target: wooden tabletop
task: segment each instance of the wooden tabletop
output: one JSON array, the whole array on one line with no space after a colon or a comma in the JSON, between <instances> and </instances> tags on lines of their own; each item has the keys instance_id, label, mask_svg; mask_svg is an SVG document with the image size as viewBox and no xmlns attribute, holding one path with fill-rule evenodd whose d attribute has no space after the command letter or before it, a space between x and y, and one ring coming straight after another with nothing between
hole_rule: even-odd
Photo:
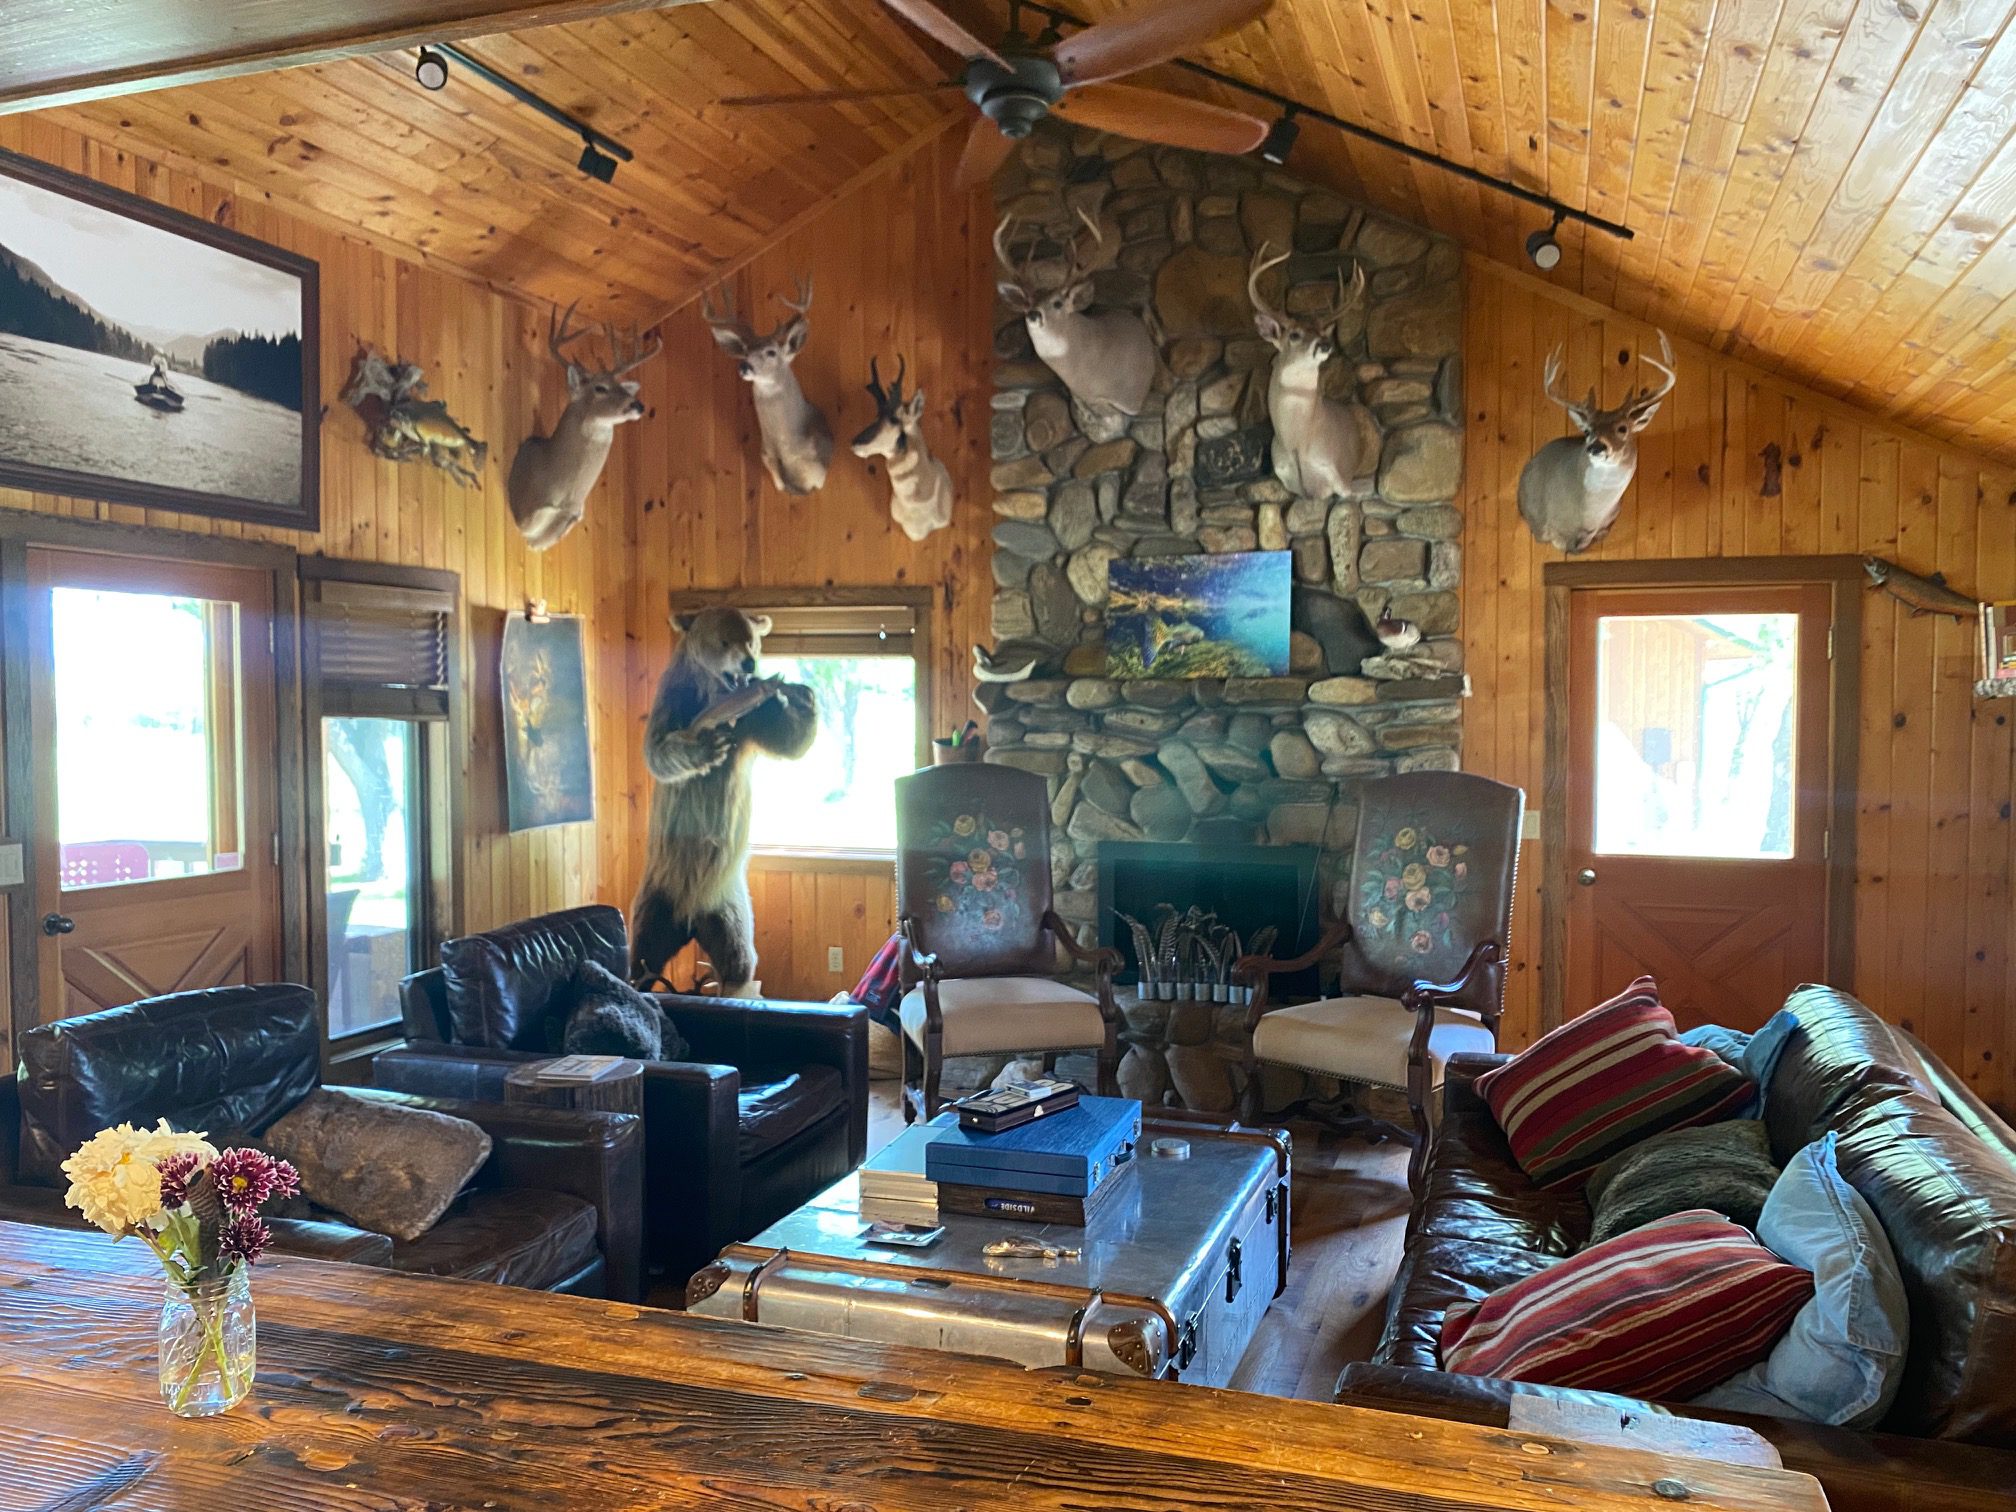
<instances>
[{"instance_id":1,"label":"wooden tabletop","mask_svg":"<svg viewBox=\"0 0 2016 1512\"><path fill-rule=\"evenodd\" d=\"M98 1236L0 1223L0 1508L60 1512L401 1512L763 1508L775 1512L946 1512L1002 1509L1439 1512L1497 1508L1510 1512L1666 1512L1679 1482L1688 1512L1818 1512L1827 1504L1809 1476L1365 1410L1067 1372L1029 1373L990 1361L695 1318L637 1307L315 1262L274 1259L258 1267L259 1373L251 1398L228 1415L179 1421L160 1404L154 1374L159 1285L145 1251Z\"/></svg>"}]
</instances>

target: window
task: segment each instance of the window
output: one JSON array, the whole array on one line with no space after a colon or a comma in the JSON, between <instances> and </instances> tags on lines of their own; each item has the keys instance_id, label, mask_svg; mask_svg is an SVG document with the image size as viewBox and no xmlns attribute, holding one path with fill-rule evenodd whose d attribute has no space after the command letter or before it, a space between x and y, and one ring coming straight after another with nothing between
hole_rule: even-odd
<instances>
[{"instance_id":1,"label":"window","mask_svg":"<svg viewBox=\"0 0 2016 1512\"><path fill-rule=\"evenodd\" d=\"M453 923L454 788L449 779L454 722L459 718L459 680L453 642L457 581L449 574L313 560L303 563L309 602L309 713L318 781L311 802L310 841L320 862L316 963L332 1044L382 1033L399 1020L398 983L428 963ZM368 574L397 581L363 581Z\"/></svg>"},{"instance_id":2,"label":"window","mask_svg":"<svg viewBox=\"0 0 2016 1512\"><path fill-rule=\"evenodd\" d=\"M754 764L752 842L759 851L801 853L894 852L895 844L894 780L917 769L923 745L922 710L929 705L924 678L929 590L876 590L880 603L842 604L815 602L819 594L749 594L738 605L774 621L762 649L762 673L811 686L819 704L818 732L812 749L798 762L760 756Z\"/></svg>"}]
</instances>

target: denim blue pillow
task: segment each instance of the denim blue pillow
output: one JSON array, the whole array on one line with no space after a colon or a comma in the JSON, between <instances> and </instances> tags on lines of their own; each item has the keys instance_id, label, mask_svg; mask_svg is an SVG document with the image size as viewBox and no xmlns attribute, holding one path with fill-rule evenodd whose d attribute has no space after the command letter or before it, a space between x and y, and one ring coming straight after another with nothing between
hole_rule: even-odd
<instances>
[{"instance_id":1,"label":"denim blue pillow","mask_svg":"<svg viewBox=\"0 0 2016 1512\"><path fill-rule=\"evenodd\" d=\"M1908 1307L1894 1253L1871 1208L1838 1171L1834 1136L1832 1132L1794 1155L1777 1181L1759 1219L1758 1239L1779 1258L1814 1272L1816 1291L1766 1359L1694 1400L1696 1405L1857 1428L1872 1427L1885 1416L1901 1382L1908 1344Z\"/></svg>"},{"instance_id":2,"label":"denim blue pillow","mask_svg":"<svg viewBox=\"0 0 2016 1512\"><path fill-rule=\"evenodd\" d=\"M1737 1116L1751 1118L1760 1117L1772 1074L1799 1022L1790 1008L1781 1008L1755 1034L1718 1025L1703 1025L1683 1032L1679 1037L1683 1043L1712 1051L1726 1063L1744 1072L1756 1088L1755 1099Z\"/></svg>"}]
</instances>

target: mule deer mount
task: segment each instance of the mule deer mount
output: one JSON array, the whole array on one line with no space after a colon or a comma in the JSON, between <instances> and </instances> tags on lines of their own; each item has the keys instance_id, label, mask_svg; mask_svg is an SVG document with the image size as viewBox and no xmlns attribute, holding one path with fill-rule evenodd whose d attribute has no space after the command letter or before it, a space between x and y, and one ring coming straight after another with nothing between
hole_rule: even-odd
<instances>
[{"instance_id":1,"label":"mule deer mount","mask_svg":"<svg viewBox=\"0 0 2016 1512\"><path fill-rule=\"evenodd\" d=\"M1069 238L1063 280L1046 294L1035 288L1033 250L1019 269L1008 255L1007 239L1015 217L1005 216L995 229L994 248L1006 278L997 286L1007 306L1023 316L1037 356L1059 376L1072 396L1089 409L1134 417L1142 412L1156 375L1157 345L1141 315L1122 309L1090 314L1094 275L1111 257L1092 264L1078 235ZM1096 220L1081 208L1077 213L1090 233L1092 250L1103 253L1105 238Z\"/></svg>"},{"instance_id":2,"label":"mule deer mount","mask_svg":"<svg viewBox=\"0 0 2016 1512\"><path fill-rule=\"evenodd\" d=\"M870 380L866 389L876 402L877 419L854 438L851 450L862 459L885 458L892 491L891 516L912 541L919 541L950 524L953 501L952 479L947 465L933 455L920 430L925 397L921 388L906 399L901 391L908 359L899 359L899 372L886 389L881 383L876 359L872 357Z\"/></svg>"},{"instance_id":3,"label":"mule deer mount","mask_svg":"<svg viewBox=\"0 0 2016 1512\"><path fill-rule=\"evenodd\" d=\"M1673 354L1664 331L1659 332L1660 359L1641 353L1639 360L1662 375L1657 387L1635 389L1617 408L1601 409L1594 386L1582 402L1572 401L1560 389L1564 352L1558 345L1545 362L1543 383L1546 396L1564 408L1580 433L1548 441L1525 465L1518 480L1518 510L1535 538L1570 555L1586 551L1604 538L1616 520L1624 492L1635 473L1638 453L1637 436L1651 421L1676 384Z\"/></svg>"},{"instance_id":4,"label":"mule deer mount","mask_svg":"<svg viewBox=\"0 0 2016 1512\"><path fill-rule=\"evenodd\" d=\"M601 328L608 352L601 366L590 366L568 355L568 348L589 332L573 325L575 304L563 314L549 317L548 348L553 359L565 367L569 400L550 436L530 435L516 453L507 481L507 496L514 519L531 549L543 551L561 540L583 517L586 501L606 463L617 426L643 417L646 409L637 397L641 386L626 377L659 354L663 342L654 336L647 344L635 328L623 333L605 323Z\"/></svg>"},{"instance_id":5,"label":"mule deer mount","mask_svg":"<svg viewBox=\"0 0 2016 1512\"><path fill-rule=\"evenodd\" d=\"M1337 331L1340 321L1364 300L1365 274L1354 262L1350 284L1339 266L1337 296L1323 312L1313 318L1297 318L1265 301L1260 288L1261 276L1290 259L1290 250L1271 255L1271 243L1262 243L1249 269L1248 290L1258 333L1276 352L1268 393L1268 409L1273 428L1272 463L1276 480L1294 496L1323 502L1346 496L1365 459L1361 456L1365 432L1354 403L1325 396L1321 369L1338 348Z\"/></svg>"},{"instance_id":6,"label":"mule deer mount","mask_svg":"<svg viewBox=\"0 0 2016 1512\"><path fill-rule=\"evenodd\" d=\"M739 375L751 385L760 430L763 462L778 490L795 495L810 494L824 485L831 460L834 440L825 417L805 396L791 367L809 335L809 312L813 295L810 276L799 281L796 298L777 297L792 315L768 335L760 336L735 314L732 292L723 286L718 309L711 295L702 297L702 313L717 344L737 360Z\"/></svg>"}]
</instances>

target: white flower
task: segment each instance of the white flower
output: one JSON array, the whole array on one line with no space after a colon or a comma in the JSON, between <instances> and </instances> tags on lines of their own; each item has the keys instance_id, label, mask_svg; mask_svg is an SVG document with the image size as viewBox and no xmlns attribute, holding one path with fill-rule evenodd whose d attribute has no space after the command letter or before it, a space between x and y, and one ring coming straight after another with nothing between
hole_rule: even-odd
<instances>
[{"instance_id":1,"label":"white flower","mask_svg":"<svg viewBox=\"0 0 2016 1512\"><path fill-rule=\"evenodd\" d=\"M155 1162L174 1153L194 1152L207 1162L218 1153L199 1133L176 1133L163 1118L153 1130L136 1129L123 1123L93 1136L62 1164L61 1170L72 1180L64 1199L92 1224L117 1237L143 1226L158 1227L163 1216L160 1176Z\"/></svg>"}]
</instances>

